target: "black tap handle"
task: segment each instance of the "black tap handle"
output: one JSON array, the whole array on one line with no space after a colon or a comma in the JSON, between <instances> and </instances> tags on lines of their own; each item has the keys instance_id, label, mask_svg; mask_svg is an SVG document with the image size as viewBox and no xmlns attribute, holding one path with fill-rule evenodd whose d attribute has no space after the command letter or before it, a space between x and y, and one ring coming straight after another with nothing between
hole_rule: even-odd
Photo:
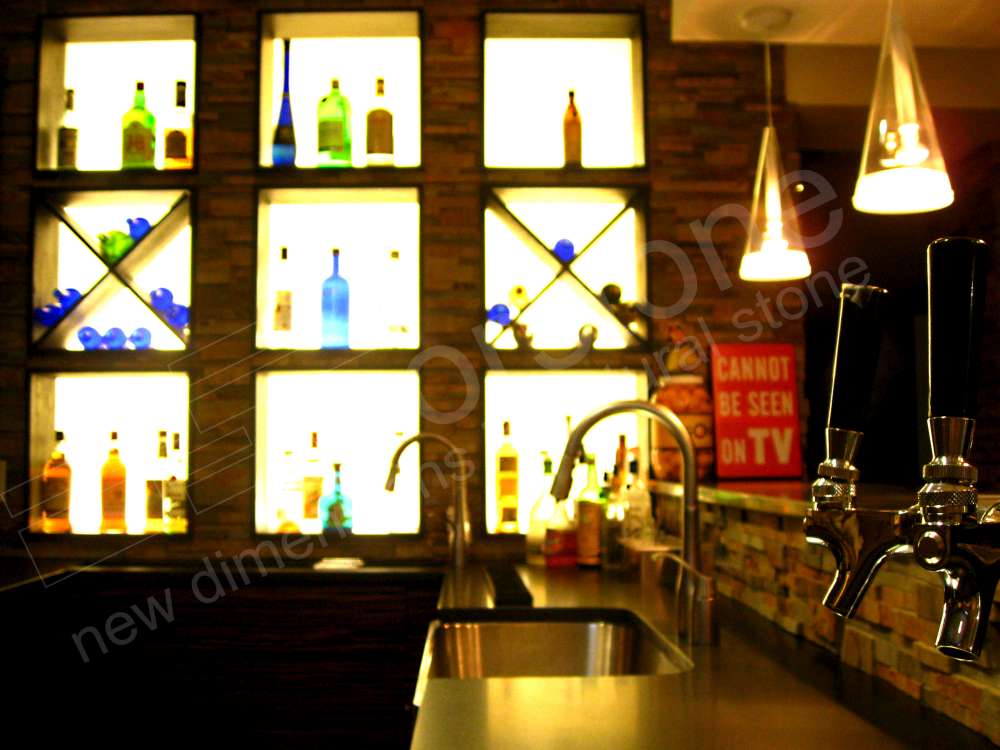
<instances>
[{"instance_id":1,"label":"black tap handle","mask_svg":"<svg viewBox=\"0 0 1000 750\"><path fill-rule=\"evenodd\" d=\"M845 284L841 287L837 334L827 427L864 432L864 414L870 402L873 384L878 363L882 330L881 311L888 293L880 287Z\"/></svg>"},{"instance_id":2,"label":"black tap handle","mask_svg":"<svg viewBox=\"0 0 1000 750\"><path fill-rule=\"evenodd\" d=\"M928 302L929 416L975 418L976 414L982 329L989 248L982 240L964 237L946 237L930 243L927 250Z\"/></svg>"}]
</instances>

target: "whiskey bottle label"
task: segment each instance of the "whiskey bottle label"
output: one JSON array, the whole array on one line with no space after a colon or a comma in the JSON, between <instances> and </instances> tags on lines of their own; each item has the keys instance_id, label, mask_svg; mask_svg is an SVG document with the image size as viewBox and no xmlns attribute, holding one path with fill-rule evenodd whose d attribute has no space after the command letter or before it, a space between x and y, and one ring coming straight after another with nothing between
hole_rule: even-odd
<instances>
[{"instance_id":1,"label":"whiskey bottle label","mask_svg":"<svg viewBox=\"0 0 1000 750\"><path fill-rule=\"evenodd\" d=\"M78 132L76 128L59 128L58 134L57 157L57 166L60 168L76 168L76 162L77 144Z\"/></svg>"},{"instance_id":2,"label":"whiskey bottle label","mask_svg":"<svg viewBox=\"0 0 1000 750\"><path fill-rule=\"evenodd\" d=\"M182 160L187 158L187 136L184 131L176 129L167 131L164 144L165 150L165 158Z\"/></svg>"},{"instance_id":3,"label":"whiskey bottle label","mask_svg":"<svg viewBox=\"0 0 1000 750\"><path fill-rule=\"evenodd\" d=\"M383 108L369 113L367 125L367 154L393 154L393 142L392 115Z\"/></svg>"},{"instance_id":4,"label":"whiskey bottle label","mask_svg":"<svg viewBox=\"0 0 1000 750\"><path fill-rule=\"evenodd\" d=\"M154 158L154 134L147 128L137 122L131 122L123 132L123 163L130 164L152 163Z\"/></svg>"},{"instance_id":5,"label":"whiskey bottle label","mask_svg":"<svg viewBox=\"0 0 1000 750\"><path fill-rule=\"evenodd\" d=\"M276 294L274 325L274 331L290 331L292 328L292 293L289 291L279 291Z\"/></svg>"},{"instance_id":6,"label":"whiskey bottle label","mask_svg":"<svg viewBox=\"0 0 1000 750\"><path fill-rule=\"evenodd\" d=\"M341 152L344 148L344 122L337 120L320 121L318 128L318 147L321 152L327 151L336 152Z\"/></svg>"}]
</instances>

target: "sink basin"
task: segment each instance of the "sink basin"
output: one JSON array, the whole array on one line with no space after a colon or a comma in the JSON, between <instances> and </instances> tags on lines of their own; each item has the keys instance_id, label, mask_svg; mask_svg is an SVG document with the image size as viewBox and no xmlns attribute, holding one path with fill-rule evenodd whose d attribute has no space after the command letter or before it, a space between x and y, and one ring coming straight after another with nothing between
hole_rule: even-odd
<instances>
[{"instance_id":1,"label":"sink basin","mask_svg":"<svg viewBox=\"0 0 1000 750\"><path fill-rule=\"evenodd\" d=\"M648 675L675 674L691 668L692 664L684 654L630 611L618 609L537 609L516 610L455 610L444 612L430 625L414 702L419 705L427 680L439 678L473 679L495 677L510 677Z\"/></svg>"}]
</instances>

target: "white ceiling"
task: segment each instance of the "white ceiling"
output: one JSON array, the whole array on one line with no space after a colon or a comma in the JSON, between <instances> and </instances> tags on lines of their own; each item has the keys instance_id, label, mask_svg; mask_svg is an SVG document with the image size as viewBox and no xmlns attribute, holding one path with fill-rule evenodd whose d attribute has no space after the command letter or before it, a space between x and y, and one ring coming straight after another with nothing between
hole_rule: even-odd
<instances>
[{"instance_id":1,"label":"white ceiling","mask_svg":"<svg viewBox=\"0 0 1000 750\"><path fill-rule=\"evenodd\" d=\"M785 29L771 36L771 41L778 43L838 45L879 45L883 31L886 3L881 0L719 0L672 0L672 40L681 42L761 41L761 37L742 28L739 18L746 10L761 6L783 7L791 11L791 18ZM915 46L963 48L1000 48L1000 0L898 0L904 26Z\"/></svg>"}]
</instances>

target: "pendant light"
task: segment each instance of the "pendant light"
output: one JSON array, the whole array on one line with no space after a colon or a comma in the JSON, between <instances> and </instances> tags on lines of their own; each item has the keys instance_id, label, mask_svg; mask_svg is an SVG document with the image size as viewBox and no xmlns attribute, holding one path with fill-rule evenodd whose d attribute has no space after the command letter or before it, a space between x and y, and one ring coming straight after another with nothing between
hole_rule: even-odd
<instances>
[{"instance_id":1,"label":"pendant light","mask_svg":"<svg viewBox=\"0 0 1000 750\"><path fill-rule=\"evenodd\" d=\"M811 268L807 254L799 247L801 242L795 207L782 189L783 172L776 129L773 124L771 102L771 69L769 44L764 44L767 123L763 131L756 173L751 214L744 254L739 269L739 278L749 281L776 281L800 279L810 275Z\"/></svg>"},{"instance_id":2,"label":"pendant light","mask_svg":"<svg viewBox=\"0 0 1000 750\"><path fill-rule=\"evenodd\" d=\"M907 214L937 210L952 204L954 196L937 138L932 117L919 74L912 46L902 26L895 0L889 0L884 37L882 41L874 91L868 118L860 171L852 201L858 211L879 214Z\"/></svg>"}]
</instances>

